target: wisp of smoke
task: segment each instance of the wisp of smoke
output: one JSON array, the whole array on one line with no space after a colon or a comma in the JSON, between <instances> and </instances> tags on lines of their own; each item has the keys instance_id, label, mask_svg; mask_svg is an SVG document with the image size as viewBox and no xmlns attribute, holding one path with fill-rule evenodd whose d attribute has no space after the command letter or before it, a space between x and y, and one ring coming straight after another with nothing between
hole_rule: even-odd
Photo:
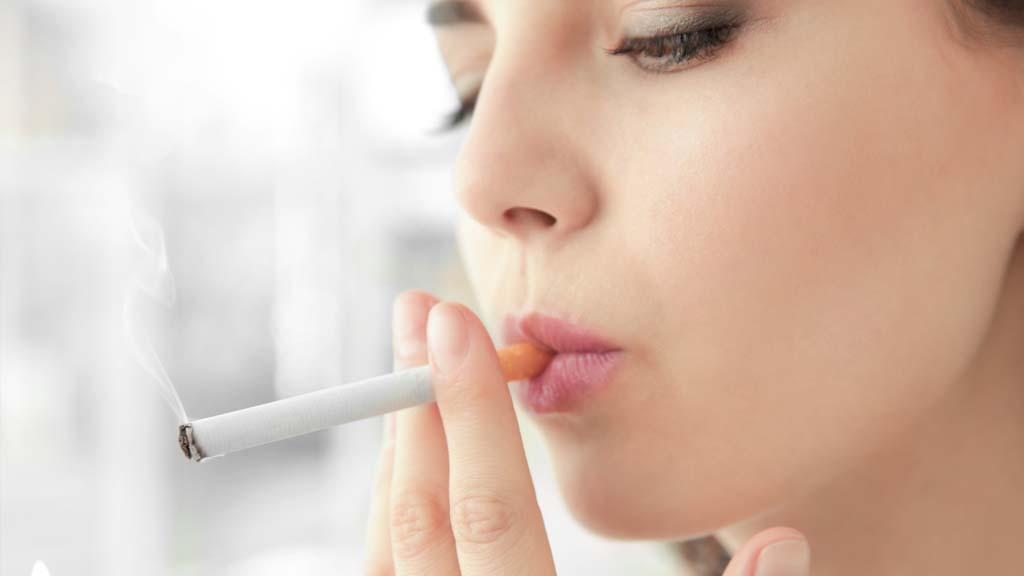
<instances>
[{"instance_id":1,"label":"wisp of smoke","mask_svg":"<svg viewBox=\"0 0 1024 576\"><path fill-rule=\"evenodd\" d=\"M128 341L137 362L156 381L160 394L173 411L181 424L189 421L183 405L159 357L139 324L137 311L144 301L143 296L149 301L154 301L168 308L172 306L176 299L175 283L169 268L163 231L157 222L142 214L136 213L128 217L130 231L135 244L142 252L141 262L132 278L124 301L123 318Z\"/></svg>"}]
</instances>

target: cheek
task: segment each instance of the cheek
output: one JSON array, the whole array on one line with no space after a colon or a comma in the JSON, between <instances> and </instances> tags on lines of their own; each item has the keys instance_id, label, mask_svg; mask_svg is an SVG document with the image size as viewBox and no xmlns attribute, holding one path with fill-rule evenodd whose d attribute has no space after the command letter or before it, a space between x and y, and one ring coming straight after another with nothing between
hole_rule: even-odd
<instances>
[{"instance_id":1,"label":"cheek","mask_svg":"<svg viewBox=\"0 0 1024 576\"><path fill-rule=\"evenodd\" d=\"M879 419L898 427L945 393L971 357L991 312L1013 236L1012 222L999 212L992 190L981 190L960 158L989 143L977 141L963 93L945 82L950 72L931 45L918 46L912 32L904 31L903 45L875 48L871 43L829 47L819 56L793 61L781 75L730 91L747 96L721 106L728 110L693 140L712 144L691 150L695 161L685 198L693 215L685 229L660 219L657 231L692 249L657 255L677 264L660 268L681 272L665 285L665 298L683 294L676 326L697 367L715 376L710 391L720 402L732 393L751 401L748 425L776 431L777 450L797 441L809 443L808 426L814 426L817 446L825 441L874 443L862 423ZM890 432L885 423L873 428L878 438Z\"/></svg>"},{"instance_id":2,"label":"cheek","mask_svg":"<svg viewBox=\"0 0 1024 576\"><path fill-rule=\"evenodd\" d=\"M730 78L719 99L700 100L701 118L655 123L625 162L631 182L620 181L617 187L638 192L613 207L619 228L634 230L623 243L624 260L645 262L646 278L632 278L651 288L644 315L657 336L659 376L630 384L658 388L657 403L638 399L603 442L553 433L568 501L587 523L611 534L674 525L684 532L713 529L834 478L903 434L931 409L957 392L957 381L979 344L992 311L1015 233L998 190L983 188L976 162L958 162L992 143L978 132L977 106L964 105L975 95L958 84L932 42L904 29L901 46L840 38L837 46L816 38L822 55L764 54L763 67L773 73ZM620 506L609 506L608 494L625 494ZM600 478L599 468L628 471ZM640 446L673 447L651 455ZM657 151L673 150L669 166Z\"/></svg>"},{"instance_id":3,"label":"cheek","mask_svg":"<svg viewBox=\"0 0 1024 576\"><path fill-rule=\"evenodd\" d=\"M645 358L625 373L616 397L616 414L588 427L544 426L565 499L578 520L598 532L617 537L673 538L721 527L837 477L910 428L934 406L956 393L957 379L979 343L992 311L1015 234L1007 203L986 178L979 155L991 148L995 119L963 76L951 73L936 40L916 13L877 14L878 10L910 11L914 3L875 3L860 14L805 14L791 19L733 69L705 73L706 89L695 79L685 89L645 87L663 99L599 114L616 134L629 134L629 145L593 153L616 160L605 178L604 217L577 254L592 261L596 242L605 260L629 269L611 276L602 295L586 295L618 315ZM477 296L488 314L514 305L512 276L516 249L473 222L460 223L460 247ZM807 12L855 7L861 3L807 3ZM822 32L814 22L843 22ZM622 143L625 138L596 138L592 141Z\"/></svg>"}]
</instances>

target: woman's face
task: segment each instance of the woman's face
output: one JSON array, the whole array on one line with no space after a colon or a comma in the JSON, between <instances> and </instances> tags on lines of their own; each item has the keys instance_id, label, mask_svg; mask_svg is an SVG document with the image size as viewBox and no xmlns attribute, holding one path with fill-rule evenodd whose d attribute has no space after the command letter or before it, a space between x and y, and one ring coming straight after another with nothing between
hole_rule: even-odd
<instances>
[{"instance_id":1,"label":"woman's face","mask_svg":"<svg viewBox=\"0 0 1024 576\"><path fill-rule=\"evenodd\" d=\"M532 415L545 435L564 497L576 518L599 534L630 538L680 538L712 530L782 504L840 477L961 392L959 378L982 341L1021 222L1024 187L1021 56L1016 51L974 45L961 36L950 6L942 0L699 0L476 0L462 9L439 9L438 40L457 88L467 97L479 90L474 115L457 164L460 246L486 322L498 328L506 314L536 311L566 317L592 328L624 349L612 382L577 411ZM691 34L637 48L633 54L610 54L625 38L655 36L671 27Z\"/></svg>"}]
</instances>

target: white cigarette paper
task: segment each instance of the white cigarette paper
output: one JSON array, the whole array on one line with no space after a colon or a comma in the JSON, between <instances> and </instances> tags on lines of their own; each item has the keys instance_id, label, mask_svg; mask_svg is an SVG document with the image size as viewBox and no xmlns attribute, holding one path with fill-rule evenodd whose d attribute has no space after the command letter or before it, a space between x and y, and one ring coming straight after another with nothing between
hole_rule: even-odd
<instances>
[{"instance_id":1,"label":"white cigarette paper","mask_svg":"<svg viewBox=\"0 0 1024 576\"><path fill-rule=\"evenodd\" d=\"M336 386L186 423L179 428L179 442L185 455L192 460L201 461L245 449L321 430L338 425L435 401L430 365L424 365L347 384Z\"/></svg>"},{"instance_id":2,"label":"white cigarette paper","mask_svg":"<svg viewBox=\"0 0 1024 576\"><path fill-rule=\"evenodd\" d=\"M179 428L179 444L186 457L196 462L233 452L325 429L330 427L435 401L430 364L288 398L183 424ZM544 369L552 357L552 353L525 342L505 347L497 351L502 374L506 382L532 377Z\"/></svg>"}]
</instances>

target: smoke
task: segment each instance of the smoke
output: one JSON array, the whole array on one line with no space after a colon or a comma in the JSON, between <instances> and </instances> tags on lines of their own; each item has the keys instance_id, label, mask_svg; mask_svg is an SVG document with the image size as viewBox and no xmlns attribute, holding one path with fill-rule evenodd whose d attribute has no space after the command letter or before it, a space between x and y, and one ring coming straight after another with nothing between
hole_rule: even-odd
<instances>
[{"instance_id":1,"label":"smoke","mask_svg":"<svg viewBox=\"0 0 1024 576\"><path fill-rule=\"evenodd\" d=\"M139 212L134 212L128 218L131 235L138 250L139 259L124 301L123 318L128 341L137 362L157 383L158 390L181 424L188 422L187 414L170 378L146 334L147 330L141 321L139 311L144 304L155 302L166 308L172 307L177 299L174 279L169 268L163 230L155 220Z\"/></svg>"}]
</instances>

